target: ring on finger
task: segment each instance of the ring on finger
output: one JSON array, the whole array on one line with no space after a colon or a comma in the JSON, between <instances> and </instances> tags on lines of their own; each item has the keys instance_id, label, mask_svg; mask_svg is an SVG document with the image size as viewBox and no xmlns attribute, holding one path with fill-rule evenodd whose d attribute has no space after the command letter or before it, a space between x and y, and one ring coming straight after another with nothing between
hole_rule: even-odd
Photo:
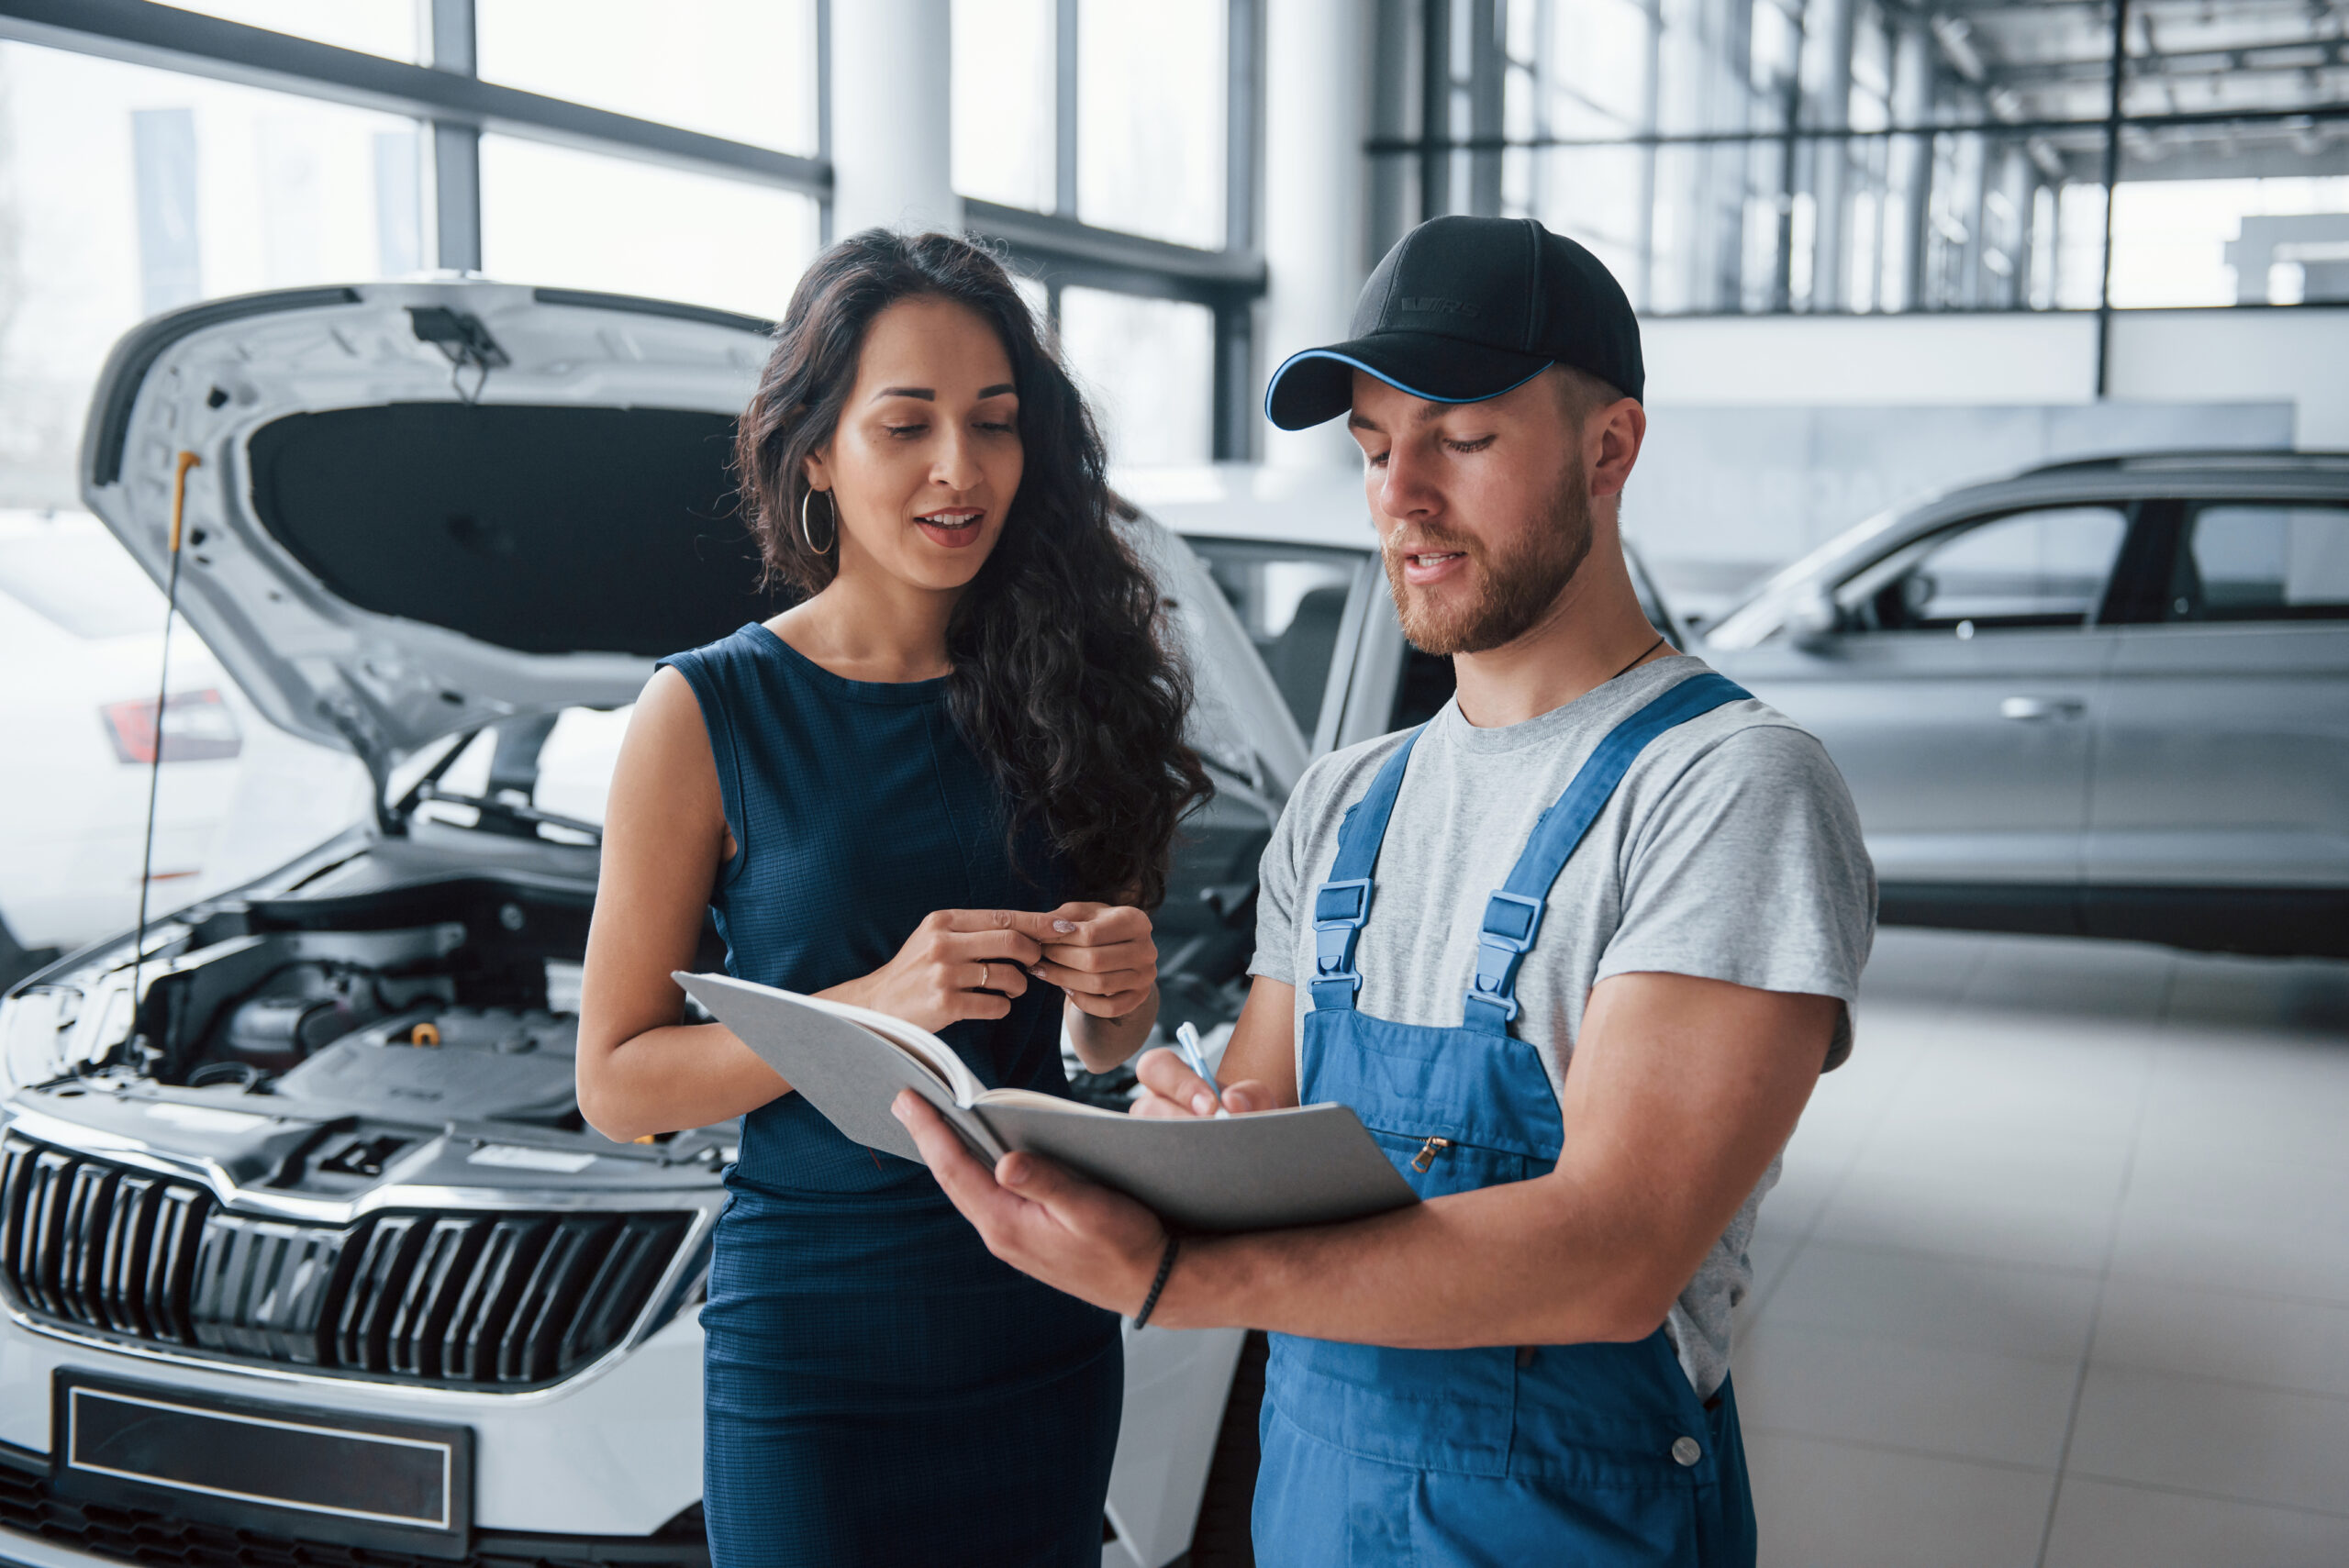
<instances>
[{"instance_id":1,"label":"ring on finger","mask_svg":"<svg viewBox=\"0 0 2349 1568\"><path fill-rule=\"evenodd\" d=\"M987 961L981 961L982 974L979 989L993 989L991 976L991 962Z\"/></svg>"}]
</instances>

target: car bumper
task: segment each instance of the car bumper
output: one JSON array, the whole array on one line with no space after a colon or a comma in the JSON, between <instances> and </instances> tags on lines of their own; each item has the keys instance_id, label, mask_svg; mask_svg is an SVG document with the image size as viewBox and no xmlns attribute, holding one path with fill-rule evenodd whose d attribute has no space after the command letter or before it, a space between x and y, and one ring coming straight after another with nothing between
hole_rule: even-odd
<instances>
[{"instance_id":1,"label":"car bumper","mask_svg":"<svg viewBox=\"0 0 2349 1568\"><path fill-rule=\"evenodd\" d=\"M36 1330L12 1317L0 1320L0 1440L19 1458L45 1463L51 1450L51 1391L61 1370L133 1382L186 1396L266 1401L317 1411L466 1426L474 1433L473 1525L476 1530L611 1540L649 1539L702 1497L702 1331L690 1310L616 1359L550 1389L499 1395L204 1365L100 1349ZM0 1556L32 1562L36 1544L0 1516ZM257 1518L255 1530L297 1534L298 1526Z\"/></svg>"}]
</instances>

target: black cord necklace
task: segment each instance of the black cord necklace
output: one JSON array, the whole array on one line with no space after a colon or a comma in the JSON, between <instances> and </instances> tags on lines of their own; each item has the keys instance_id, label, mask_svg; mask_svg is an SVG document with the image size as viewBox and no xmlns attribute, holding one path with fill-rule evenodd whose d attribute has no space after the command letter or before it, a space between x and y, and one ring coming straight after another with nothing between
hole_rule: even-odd
<instances>
[{"instance_id":1,"label":"black cord necklace","mask_svg":"<svg viewBox=\"0 0 2349 1568\"><path fill-rule=\"evenodd\" d=\"M1610 682L1636 667L1659 647L1663 646L1666 640L1665 636L1660 635L1635 658L1609 678Z\"/></svg>"}]
</instances>

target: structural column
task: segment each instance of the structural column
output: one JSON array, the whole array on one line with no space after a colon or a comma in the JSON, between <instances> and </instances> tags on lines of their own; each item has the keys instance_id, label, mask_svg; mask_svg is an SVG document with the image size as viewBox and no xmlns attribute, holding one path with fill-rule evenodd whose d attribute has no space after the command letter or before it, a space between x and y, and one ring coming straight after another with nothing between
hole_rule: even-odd
<instances>
[{"instance_id":1,"label":"structural column","mask_svg":"<svg viewBox=\"0 0 2349 1568\"><path fill-rule=\"evenodd\" d=\"M963 228L963 206L952 185L951 0L851 0L829 6L830 154L834 175L832 233L840 238L874 226L909 231Z\"/></svg>"},{"instance_id":2,"label":"structural column","mask_svg":"<svg viewBox=\"0 0 2349 1568\"><path fill-rule=\"evenodd\" d=\"M482 269L478 127L437 119L429 126L434 207L434 263L437 268L463 272ZM431 0L426 21L429 62L434 69L469 77L477 73L474 0Z\"/></svg>"},{"instance_id":3,"label":"structural column","mask_svg":"<svg viewBox=\"0 0 2349 1568\"><path fill-rule=\"evenodd\" d=\"M1264 306L1263 362L1267 373L1297 350L1344 339L1356 294L1368 272L1366 201L1370 173L1366 155L1372 8L1355 0L1269 0L1266 15L1264 243L1270 288ZM1353 465L1359 454L1341 426L1294 433L1265 430L1264 450L1267 463L1284 467Z\"/></svg>"}]
</instances>

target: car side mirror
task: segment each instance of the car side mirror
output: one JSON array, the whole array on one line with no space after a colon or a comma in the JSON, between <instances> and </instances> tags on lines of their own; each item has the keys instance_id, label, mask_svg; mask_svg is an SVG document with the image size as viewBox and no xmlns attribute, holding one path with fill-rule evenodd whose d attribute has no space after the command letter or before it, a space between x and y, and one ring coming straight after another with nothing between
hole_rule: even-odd
<instances>
[{"instance_id":1,"label":"car side mirror","mask_svg":"<svg viewBox=\"0 0 2349 1568\"><path fill-rule=\"evenodd\" d=\"M1798 602L1787 614L1784 625L1789 636L1798 646L1810 647L1827 640L1842 629L1842 618L1839 608L1831 595L1822 590L1814 592Z\"/></svg>"}]
</instances>

